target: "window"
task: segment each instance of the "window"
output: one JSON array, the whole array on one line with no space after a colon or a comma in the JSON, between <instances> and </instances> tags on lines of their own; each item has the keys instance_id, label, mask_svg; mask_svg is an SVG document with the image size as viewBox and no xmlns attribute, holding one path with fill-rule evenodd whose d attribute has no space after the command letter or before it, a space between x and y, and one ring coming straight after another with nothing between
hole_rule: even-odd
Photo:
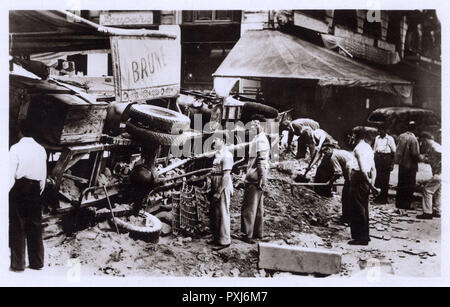
<instances>
[{"instance_id":1,"label":"window","mask_svg":"<svg viewBox=\"0 0 450 307\"><path fill-rule=\"evenodd\" d=\"M212 83L213 79L212 75L217 69L222 62L233 47L234 43L224 42L225 43L215 42L206 42L202 43L186 43L182 44L183 62L182 84L208 83Z\"/></svg>"},{"instance_id":2,"label":"window","mask_svg":"<svg viewBox=\"0 0 450 307\"><path fill-rule=\"evenodd\" d=\"M215 19L218 20L223 20L232 21L233 13L233 11L218 11L214 12L216 13Z\"/></svg>"},{"instance_id":3,"label":"window","mask_svg":"<svg viewBox=\"0 0 450 307\"><path fill-rule=\"evenodd\" d=\"M385 114L380 112L373 112L369 117L367 121L374 122L383 122L387 119Z\"/></svg>"},{"instance_id":4,"label":"window","mask_svg":"<svg viewBox=\"0 0 450 307\"><path fill-rule=\"evenodd\" d=\"M240 22L241 16L241 11L223 10L217 11L199 10L201 11L183 11L182 15L183 23L193 23L214 22Z\"/></svg>"},{"instance_id":5,"label":"window","mask_svg":"<svg viewBox=\"0 0 450 307\"><path fill-rule=\"evenodd\" d=\"M357 17L356 10L335 10L334 13L334 24L344 26L349 29L355 31L357 30Z\"/></svg>"},{"instance_id":6,"label":"window","mask_svg":"<svg viewBox=\"0 0 450 307\"><path fill-rule=\"evenodd\" d=\"M370 37L378 39L381 38L381 22L379 21L373 21L371 22L366 18L364 22L363 33Z\"/></svg>"},{"instance_id":7,"label":"window","mask_svg":"<svg viewBox=\"0 0 450 307\"><path fill-rule=\"evenodd\" d=\"M396 14L391 13L389 17L389 22L387 32L386 41L390 43L395 44L398 46L401 42L401 17L400 17Z\"/></svg>"},{"instance_id":8,"label":"window","mask_svg":"<svg viewBox=\"0 0 450 307\"><path fill-rule=\"evenodd\" d=\"M194 21L209 21L213 20L213 11L197 11L195 15L194 13L195 18Z\"/></svg>"}]
</instances>

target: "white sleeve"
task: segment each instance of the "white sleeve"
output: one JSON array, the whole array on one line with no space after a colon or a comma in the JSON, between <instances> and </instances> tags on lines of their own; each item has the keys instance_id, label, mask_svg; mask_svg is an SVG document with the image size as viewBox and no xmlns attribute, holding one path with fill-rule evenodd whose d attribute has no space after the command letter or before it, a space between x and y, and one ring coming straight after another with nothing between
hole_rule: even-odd
<instances>
[{"instance_id":1,"label":"white sleeve","mask_svg":"<svg viewBox=\"0 0 450 307\"><path fill-rule=\"evenodd\" d=\"M15 183L15 178L18 166L19 160L18 162L18 157L15 148L15 146L12 146L9 152L9 162L10 166L9 173L10 171L9 184L9 191L11 190Z\"/></svg>"},{"instance_id":2,"label":"white sleeve","mask_svg":"<svg viewBox=\"0 0 450 307\"><path fill-rule=\"evenodd\" d=\"M373 147L373 149L376 153L378 146L379 140L379 136L376 136L375 139Z\"/></svg>"},{"instance_id":3,"label":"white sleeve","mask_svg":"<svg viewBox=\"0 0 450 307\"><path fill-rule=\"evenodd\" d=\"M41 194L42 194L45 188L47 173L47 154L44 148L42 148L42 157L43 161L42 168L42 176L40 182L40 190Z\"/></svg>"},{"instance_id":4,"label":"white sleeve","mask_svg":"<svg viewBox=\"0 0 450 307\"><path fill-rule=\"evenodd\" d=\"M396 150L396 146L394 138L391 136L389 139L389 145L391 148L392 152L394 152L394 154Z\"/></svg>"}]
</instances>

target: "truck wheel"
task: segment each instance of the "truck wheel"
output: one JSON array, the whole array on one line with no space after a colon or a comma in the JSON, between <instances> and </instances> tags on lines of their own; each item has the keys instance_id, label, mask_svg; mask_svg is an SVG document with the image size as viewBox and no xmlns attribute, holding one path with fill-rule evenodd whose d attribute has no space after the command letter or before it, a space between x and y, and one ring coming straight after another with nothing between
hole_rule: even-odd
<instances>
[{"instance_id":1,"label":"truck wheel","mask_svg":"<svg viewBox=\"0 0 450 307\"><path fill-rule=\"evenodd\" d=\"M136 104L131 106L129 114L129 118L141 122L151 130L159 131L161 132L173 134L181 134L184 130L189 129L190 125L190 119L186 116L182 114L175 111L169 109L151 105L141 104Z\"/></svg>"},{"instance_id":2,"label":"truck wheel","mask_svg":"<svg viewBox=\"0 0 450 307\"><path fill-rule=\"evenodd\" d=\"M139 226L126 222L119 218L115 217L114 220L117 225L120 231L124 232L128 232L130 237L134 239L137 239L152 243L158 243L162 226L161 221L156 217L146 212L144 212L145 217L147 226Z\"/></svg>"},{"instance_id":3,"label":"truck wheel","mask_svg":"<svg viewBox=\"0 0 450 307\"><path fill-rule=\"evenodd\" d=\"M263 115L265 118L270 119L277 118L278 116L278 110L270 106L259 103L253 102L246 102L243 106L242 113L242 118L249 120L252 116L252 115L257 114Z\"/></svg>"},{"instance_id":4,"label":"truck wheel","mask_svg":"<svg viewBox=\"0 0 450 307\"><path fill-rule=\"evenodd\" d=\"M151 143L165 146L169 146L173 145L178 146L183 144L187 139L187 135L183 134L176 135L159 132L140 127L136 124L130 121L126 122L126 129L132 136L137 138L143 141Z\"/></svg>"}]
</instances>

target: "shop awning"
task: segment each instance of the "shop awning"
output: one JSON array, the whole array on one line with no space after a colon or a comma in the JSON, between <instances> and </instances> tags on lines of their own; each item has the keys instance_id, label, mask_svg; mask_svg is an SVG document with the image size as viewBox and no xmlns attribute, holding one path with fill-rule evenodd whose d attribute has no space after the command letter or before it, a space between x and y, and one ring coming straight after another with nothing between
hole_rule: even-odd
<instances>
[{"instance_id":1,"label":"shop awning","mask_svg":"<svg viewBox=\"0 0 450 307\"><path fill-rule=\"evenodd\" d=\"M215 87L222 87L233 82L224 82L224 78L246 78L250 79L271 78L316 79L319 86L335 86L360 87L372 90L386 92L403 97L409 101L412 94L412 83L395 76L348 58L337 53L313 44L291 35L272 30L248 30L240 39L213 75L215 79ZM224 92L224 88L217 88L216 92Z\"/></svg>"},{"instance_id":2,"label":"shop awning","mask_svg":"<svg viewBox=\"0 0 450 307\"><path fill-rule=\"evenodd\" d=\"M176 36L153 30L137 29L124 29L102 26L67 11L47 11L17 10L9 12L10 32L10 55L27 55L46 52L79 51L85 50L108 49L110 48L109 36L113 35L132 36L153 36L174 38Z\"/></svg>"}]
</instances>

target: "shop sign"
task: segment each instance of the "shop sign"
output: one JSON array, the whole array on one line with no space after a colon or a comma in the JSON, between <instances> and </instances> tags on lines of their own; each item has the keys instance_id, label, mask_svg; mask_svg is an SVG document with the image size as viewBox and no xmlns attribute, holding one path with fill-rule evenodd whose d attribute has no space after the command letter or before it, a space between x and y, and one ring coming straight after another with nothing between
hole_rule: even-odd
<instances>
[{"instance_id":1,"label":"shop sign","mask_svg":"<svg viewBox=\"0 0 450 307\"><path fill-rule=\"evenodd\" d=\"M109 26L130 26L149 25L153 25L153 14L152 10L147 12L115 12L101 13L99 17L100 25Z\"/></svg>"},{"instance_id":2,"label":"shop sign","mask_svg":"<svg viewBox=\"0 0 450 307\"><path fill-rule=\"evenodd\" d=\"M180 84L180 56L181 48L179 42L171 38L123 36L115 36L111 38L111 48L113 63L113 68L115 84L116 98L121 101L130 101L147 100L161 98L173 97L179 94Z\"/></svg>"}]
</instances>

